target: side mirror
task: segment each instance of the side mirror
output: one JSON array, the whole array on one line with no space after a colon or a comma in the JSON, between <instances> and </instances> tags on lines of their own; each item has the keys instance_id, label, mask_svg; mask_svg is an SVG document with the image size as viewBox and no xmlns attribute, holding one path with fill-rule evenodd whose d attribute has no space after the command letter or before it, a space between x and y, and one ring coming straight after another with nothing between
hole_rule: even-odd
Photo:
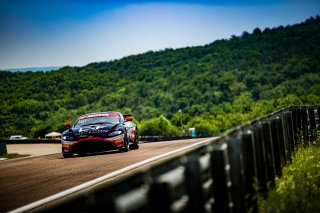
<instances>
[{"instance_id":1,"label":"side mirror","mask_svg":"<svg viewBox=\"0 0 320 213\"><path fill-rule=\"evenodd\" d=\"M132 121L133 120L133 116L131 115L127 115L126 117L125 115L125 120L128 121Z\"/></svg>"},{"instance_id":2,"label":"side mirror","mask_svg":"<svg viewBox=\"0 0 320 213\"><path fill-rule=\"evenodd\" d=\"M71 126L71 122L67 122L63 125L65 125L65 127L70 128Z\"/></svg>"}]
</instances>

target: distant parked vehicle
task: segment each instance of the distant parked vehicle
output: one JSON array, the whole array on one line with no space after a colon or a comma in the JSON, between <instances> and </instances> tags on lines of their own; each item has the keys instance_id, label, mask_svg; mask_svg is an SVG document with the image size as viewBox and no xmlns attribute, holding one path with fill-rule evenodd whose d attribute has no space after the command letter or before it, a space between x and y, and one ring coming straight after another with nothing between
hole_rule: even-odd
<instances>
[{"instance_id":1,"label":"distant parked vehicle","mask_svg":"<svg viewBox=\"0 0 320 213\"><path fill-rule=\"evenodd\" d=\"M14 136L10 136L10 140L27 140L28 138L24 136L20 135L12 135Z\"/></svg>"},{"instance_id":2,"label":"distant parked vehicle","mask_svg":"<svg viewBox=\"0 0 320 213\"><path fill-rule=\"evenodd\" d=\"M61 140L61 133L55 132L51 132L45 135L45 139L50 140Z\"/></svg>"}]
</instances>

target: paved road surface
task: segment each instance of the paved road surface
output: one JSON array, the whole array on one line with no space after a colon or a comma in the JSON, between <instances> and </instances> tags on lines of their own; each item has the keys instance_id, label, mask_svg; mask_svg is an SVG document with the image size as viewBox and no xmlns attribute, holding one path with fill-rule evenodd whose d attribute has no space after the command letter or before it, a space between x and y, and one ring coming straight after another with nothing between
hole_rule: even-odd
<instances>
[{"instance_id":1,"label":"paved road surface","mask_svg":"<svg viewBox=\"0 0 320 213\"><path fill-rule=\"evenodd\" d=\"M126 153L110 152L102 154L64 159L61 154L62 153L0 161L0 212L5 212L25 205L65 190L81 184L88 181L133 164L159 155L165 153L193 144L204 139L191 139L185 140L150 143L144 143L140 144L140 149L130 151ZM62 147L50 146L55 144L46 144L46 153L52 148L55 153L56 148L60 149ZM19 146L31 146L22 144ZM14 149L8 148L9 152Z\"/></svg>"}]
</instances>

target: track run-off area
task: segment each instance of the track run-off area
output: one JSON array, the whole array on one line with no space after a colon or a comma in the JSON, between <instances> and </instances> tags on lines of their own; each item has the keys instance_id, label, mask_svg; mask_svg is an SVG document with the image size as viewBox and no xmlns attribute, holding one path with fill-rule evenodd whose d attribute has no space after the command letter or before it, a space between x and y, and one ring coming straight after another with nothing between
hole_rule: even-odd
<instances>
[{"instance_id":1,"label":"track run-off area","mask_svg":"<svg viewBox=\"0 0 320 213\"><path fill-rule=\"evenodd\" d=\"M58 193L92 180L124 168L137 163L151 159L158 159L155 157L177 150L190 147L209 138L198 138L194 139L156 142L152 143L140 143L140 149L122 153L116 151L112 151L99 154L80 156L76 156L73 158L63 158L61 153L29 157L0 161L0 212L6 212L20 207ZM21 144L23 146L27 149L28 144Z\"/></svg>"}]
</instances>

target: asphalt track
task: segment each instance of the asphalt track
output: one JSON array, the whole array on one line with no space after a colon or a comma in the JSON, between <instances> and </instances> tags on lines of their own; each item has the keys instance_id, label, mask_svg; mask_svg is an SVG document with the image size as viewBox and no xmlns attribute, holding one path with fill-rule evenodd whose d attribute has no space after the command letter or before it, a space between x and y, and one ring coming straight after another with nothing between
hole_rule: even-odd
<instances>
[{"instance_id":1,"label":"asphalt track","mask_svg":"<svg viewBox=\"0 0 320 213\"><path fill-rule=\"evenodd\" d=\"M40 155L36 153L31 157L0 161L0 212L6 212L28 204L57 193L79 185L83 183L102 176L125 167L156 156L178 149L191 145L205 139L196 139L182 140L139 144L141 149L135 150L131 150L125 153L119 153L115 151L108 152L101 154L89 155L81 157L76 156L73 158L64 159L60 153L56 154ZM21 146L28 146L27 144L21 144ZM18 148L23 150L22 147Z\"/></svg>"}]
</instances>

